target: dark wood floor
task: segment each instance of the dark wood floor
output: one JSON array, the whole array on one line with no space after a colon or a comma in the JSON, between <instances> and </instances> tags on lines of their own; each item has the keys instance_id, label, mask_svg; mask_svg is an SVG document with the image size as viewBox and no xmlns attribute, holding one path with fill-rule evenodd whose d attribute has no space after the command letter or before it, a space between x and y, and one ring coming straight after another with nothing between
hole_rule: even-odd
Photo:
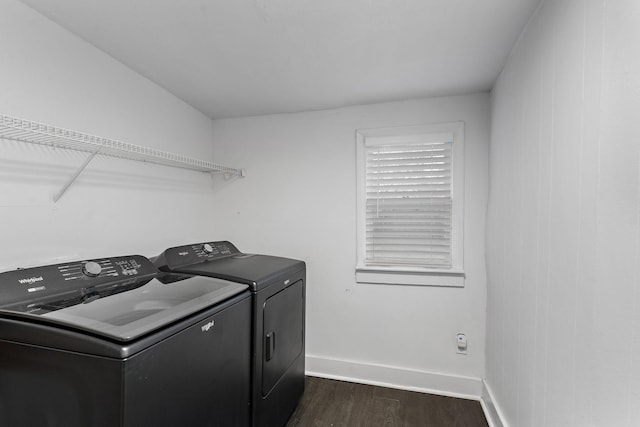
<instances>
[{"instance_id":1,"label":"dark wood floor","mask_svg":"<svg viewBox=\"0 0 640 427\"><path fill-rule=\"evenodd\" d=\"M380 426L431 427L488 427L480 403L476 401L427 394L311 377L307 377L305 393L298 407L285 427L304 427L308 426L319 427L375 427Z\"/></svg>"}]
</instances>

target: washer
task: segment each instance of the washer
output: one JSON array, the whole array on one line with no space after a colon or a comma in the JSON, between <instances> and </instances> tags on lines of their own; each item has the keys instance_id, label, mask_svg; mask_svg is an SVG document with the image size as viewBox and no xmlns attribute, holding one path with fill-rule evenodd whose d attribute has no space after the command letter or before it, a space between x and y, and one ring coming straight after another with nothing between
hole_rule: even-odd
<instances>
[{"instance_id":1,"label":"washer","mask_svg":"<svg viewBox=\"0 0 640 427\"><path fill-rule=\"evenodd\" d=\"M273 427L284 426L296 407L304 390L305 348L305 293L306 267L303 261L273 256L241 253L234 245L227 241L216 241L191 244L167 249L153 261L161 271L218 278L248 285L252 295L252 401L252 426L257 427Z\"/></svg>"},{"instance_id":2,"label":"washer","mask_svg":"<svg viewBox=\"0 0 640 427\"><path fill-rule=\"evenodd\" d=\"M251 295L246 285L213 278L161 275L147 258L135 255L44 266L0 273L0 426L127 427L154 426L245 426L250 424L250 337Z\"/></svg>"}]
</instances>

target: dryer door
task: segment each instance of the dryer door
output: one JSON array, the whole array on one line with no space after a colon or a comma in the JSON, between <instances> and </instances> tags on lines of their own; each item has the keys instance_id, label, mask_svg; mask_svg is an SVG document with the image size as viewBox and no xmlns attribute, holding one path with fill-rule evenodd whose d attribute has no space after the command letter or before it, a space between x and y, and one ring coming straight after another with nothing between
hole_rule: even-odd
<instances>
[{"instance_id":1,"label":"dryer door","mask_svg":"<svg viewBox=\"0 0 640 427\"><path fill-rule=\"evenodd\" d=\"M264 306L263 315L263 360L262 395L266 397L293 363L303 350L304 331L303 318L304 302L303 281L298 281L267 299Z\"/></svg>"}]
</instances>

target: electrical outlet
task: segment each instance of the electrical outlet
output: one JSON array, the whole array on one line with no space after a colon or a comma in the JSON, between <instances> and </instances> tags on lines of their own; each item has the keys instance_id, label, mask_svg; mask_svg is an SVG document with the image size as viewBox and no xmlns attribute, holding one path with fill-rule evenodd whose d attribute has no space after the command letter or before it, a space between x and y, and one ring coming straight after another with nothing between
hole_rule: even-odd
<instances>
[{"instance_id":1,"label":"electrical outlet","mask_svg":"<svg viewBox=\"0 0 640 427\"><path fill-rule=\"evenodd\" d=\"M468 346L466 334L462 333L458 333L456 337L457 344L457 348L456 353L459 354L467 354L467 344Z\"/></svg>"}]
</instances>

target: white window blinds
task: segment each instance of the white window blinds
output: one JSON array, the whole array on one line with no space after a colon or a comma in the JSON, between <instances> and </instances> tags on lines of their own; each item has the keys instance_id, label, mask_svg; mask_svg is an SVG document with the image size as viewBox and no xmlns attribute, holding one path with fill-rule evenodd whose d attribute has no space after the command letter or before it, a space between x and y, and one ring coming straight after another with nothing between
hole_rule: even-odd
<instances>
[{"instance_id":1,"label":"white window blinds","mask_svg":"<svg viewBox=\"0 0 640 427\"><path fill-rule=\"evenodd\" d=\"M366 206L365 261L367 265L401 265L440 268L450 268L452 264L452 138L445 138L441 141L413 141L367 144L365 148L365 202Z\"/></svg>"}]
</instances>

